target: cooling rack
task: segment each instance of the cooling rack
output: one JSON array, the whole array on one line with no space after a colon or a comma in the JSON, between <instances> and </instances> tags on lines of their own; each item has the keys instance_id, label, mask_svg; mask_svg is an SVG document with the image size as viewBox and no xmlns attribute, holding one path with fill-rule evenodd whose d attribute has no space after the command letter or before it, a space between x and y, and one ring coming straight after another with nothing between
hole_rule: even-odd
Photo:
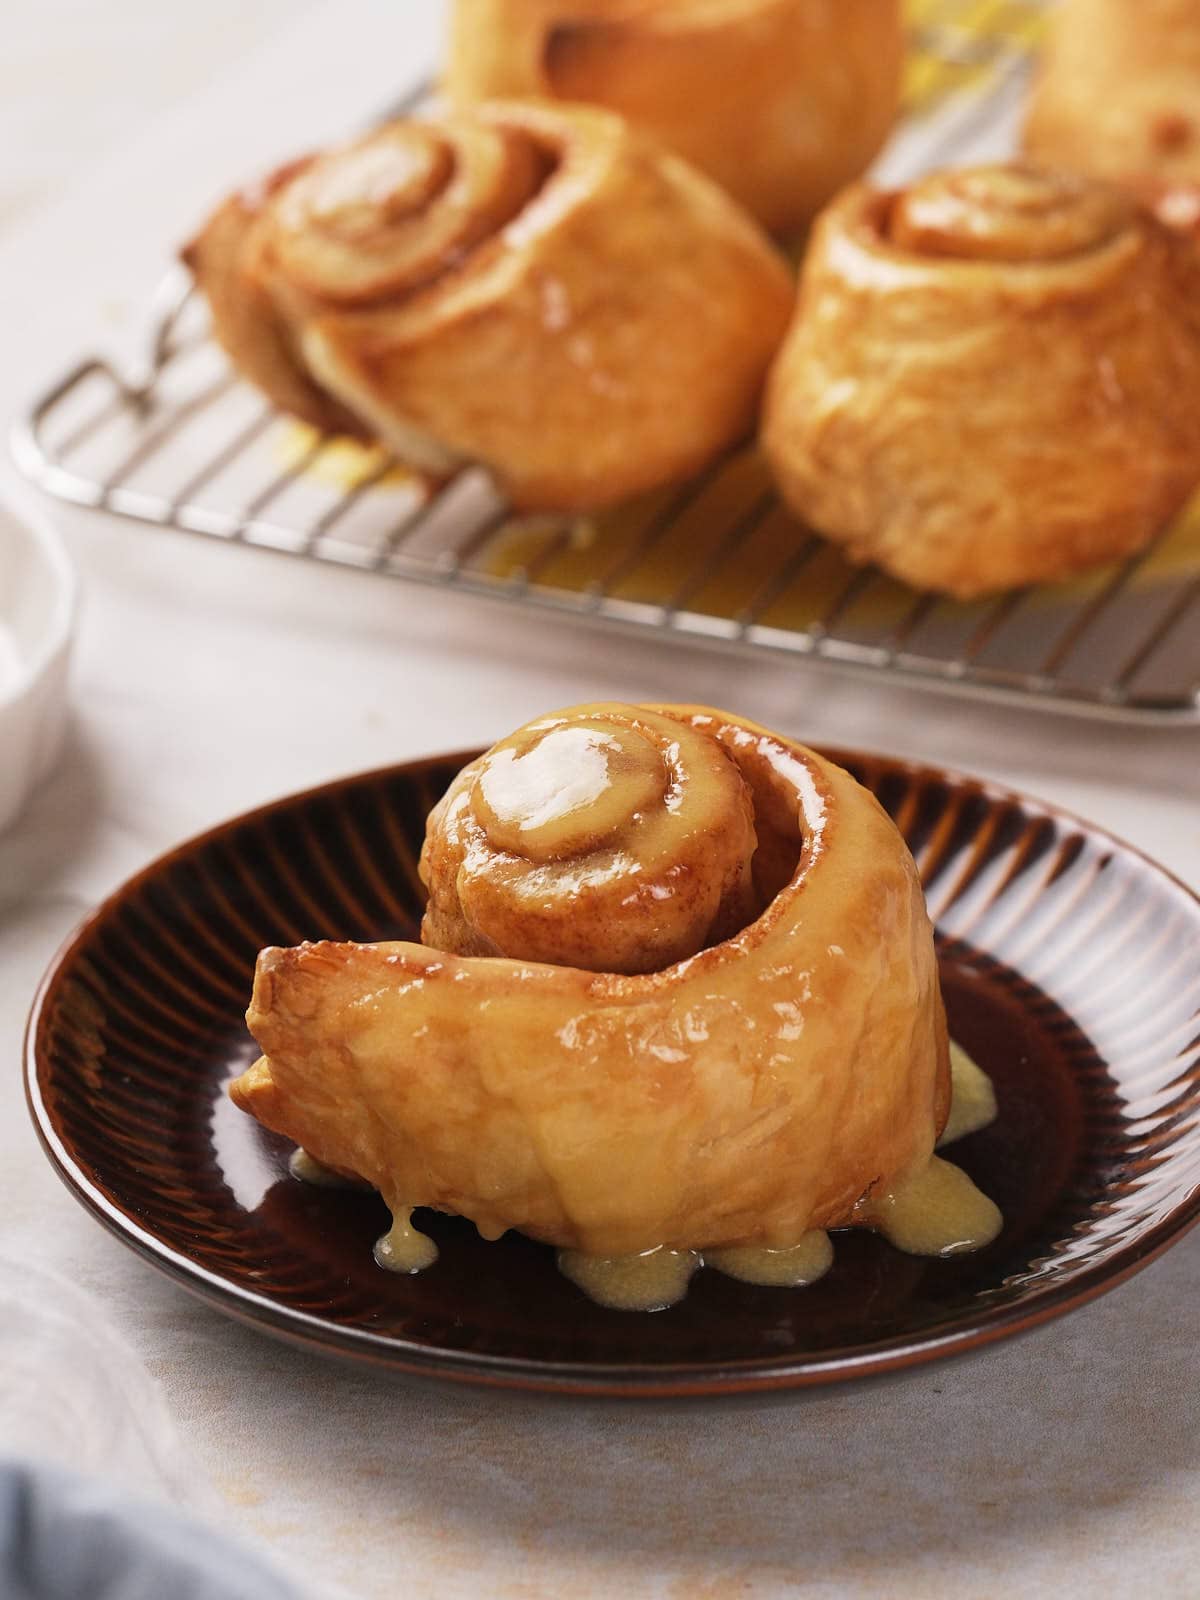
<instances>
[{"instance_id":1,"label":"cooling rack","mask_svg":"<svg viewBox=\"0 0 1200 1600\"><path fill-rule=\"evenodd\" d=\"M1141 721L1200 721L1200 509L1185 515L1139 557L1068 584L1024 590L985 603L963 604L915 594L870 568L854 569L782 509L752 451L729 455L701 478L591 520L515 519L475 468L434 486L403 470L387 455L309 432L273 411L234 375L209 337L204 311L181 268L166 279L150 317L145 355L131 365L89 356L37 398L13 429L12 446L19 467L54 496L152 525L506 600L601 626L798 660L807 658L919 685ZM1045 0L913 0L904 120L882 164L890 182L956 157L967 159L1004 147L1046 8Z\"/></svg>"}]
</instances>

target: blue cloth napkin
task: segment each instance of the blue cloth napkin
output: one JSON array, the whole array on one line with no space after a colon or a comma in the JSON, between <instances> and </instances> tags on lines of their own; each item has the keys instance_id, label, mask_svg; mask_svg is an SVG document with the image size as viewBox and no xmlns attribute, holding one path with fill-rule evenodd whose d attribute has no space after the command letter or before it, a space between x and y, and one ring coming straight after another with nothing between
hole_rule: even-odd
<instances>
[{"instance_id":1,"label":"blue cloth napkin","mask_svg":"<svg viewBox=\"0 0 1200 1600\"><path fill-rule=\"evenodd\" d=\"M299 1593L252 1554L213 1530L168 1507L129 1498L98 1481L39 1464L0 1459L0 1600L301 1600Z\"/></svg>"}]
</instances>

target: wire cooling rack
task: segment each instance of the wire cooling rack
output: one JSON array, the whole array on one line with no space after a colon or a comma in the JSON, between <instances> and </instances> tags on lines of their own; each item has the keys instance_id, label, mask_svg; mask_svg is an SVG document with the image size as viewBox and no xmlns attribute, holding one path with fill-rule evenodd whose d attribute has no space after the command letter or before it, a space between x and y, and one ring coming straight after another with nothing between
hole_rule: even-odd
<instances>
[{"instance_id":1,"label":"wire cooling rack","mask_svg":"<svg viewBox=\"0 0 1200 1600\"><path fill-rule=\"evenodd\" d=\"M406 472L386 455L307 431L275 412L235 376L209 336L204 311L181 268L163 285L143 360L130 369L95 356L82 361L35 402L13 429L13 454L26 473L59 498L147 523L414 581L498 597L572 618L661 637L825 662L915 683L1128 719L1200 722L1200 509L1184 517L1141 556L1073 583L1033 589L970 605L915 594L872 569L855 569L782 510L759 459L749 451L727 457L702 477L591 520L514 519L477 469L435 487ZM889 182L952 159L996 152L1009 134L1046 7L1043 0L913 0L905 118L882 164Z\"/></svg>"}]
</instances>

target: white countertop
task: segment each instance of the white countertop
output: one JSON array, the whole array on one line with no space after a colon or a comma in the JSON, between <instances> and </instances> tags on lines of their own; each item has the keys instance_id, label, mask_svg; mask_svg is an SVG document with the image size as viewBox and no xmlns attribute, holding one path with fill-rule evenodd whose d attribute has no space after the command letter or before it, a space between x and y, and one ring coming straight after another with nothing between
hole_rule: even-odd
<instances>
[{"instance_id":1,"label":"white countertop","mask_svg":"<svg viewBox=\"0 0 1200 1600\"><path fill-rule=\"evenodd\" d=\"M1111 1296L1020 1340L903 1377L784 1400L707 1404L572 1404L409 1383L293 1351L206 1309L111 1240L68 1196L41 1155L24 1113L18 1068L24 1015L39 973L81 912L168 844L251 804L349 770L492 739L548 707L594 698L711 700L808 739L881 748L973 770L1069 806L1138 844L1194 885L1200 883L1200 730L1135 730L919 695L807 669L606 637L457 596L445 596L54 507L85 586L67 759L0 849L0 1160L6 1179L0 1251L41 1262L91 1289L164 1387L186 1447L222 1496L224 1526L282 1552L318 1596L337 1584L356 1597L652 1597L656 1600L778 1596L1194 1595L1200 1588L1200 1385L1195 1380L1200 1233ZM0 242L0 284L7 313L0 390L4 413L106 330L127 331L172 247L225 185L273 158L349 128L403 87L435 53L440 7L411 0L348 0L301 10L276 4L264 47L204 84L213 51L191 73L192 94L144 123L42 212L15 216ZM173 61L187 46L162 31L159 46Z\"/></svg>"}]
</instances>

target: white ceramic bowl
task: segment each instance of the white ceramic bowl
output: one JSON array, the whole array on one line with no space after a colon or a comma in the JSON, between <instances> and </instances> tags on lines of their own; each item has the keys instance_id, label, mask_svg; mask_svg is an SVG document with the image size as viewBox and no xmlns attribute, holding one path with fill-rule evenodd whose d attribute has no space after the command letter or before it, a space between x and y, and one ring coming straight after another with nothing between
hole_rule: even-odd
<instances>
[{"instance_id":1,"label":"white ceramic bowl","mask_svg":"<svg viewBox=\"0 0 1200 1600\"><path fill-rule=\"evenodd\" d=\"M0 830L13 821L36 785L49 773L60 751L66 718L68 660L76 613L76 579L54 527L34 502L25 499L0 501Z\"/></svg>"}]
</instances>

